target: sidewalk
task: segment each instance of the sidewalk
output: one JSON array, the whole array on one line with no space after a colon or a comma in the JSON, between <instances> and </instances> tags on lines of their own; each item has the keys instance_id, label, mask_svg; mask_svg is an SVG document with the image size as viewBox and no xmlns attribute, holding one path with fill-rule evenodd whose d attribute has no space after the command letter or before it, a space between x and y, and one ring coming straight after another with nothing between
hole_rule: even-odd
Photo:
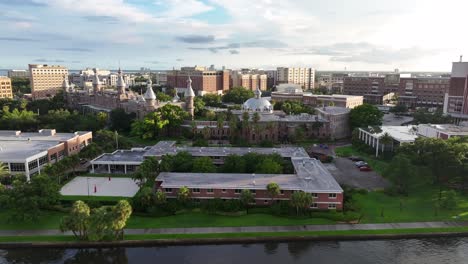
<instances>
[{"instance_id":1,"label":"sidewalk","mask_svg":"<svg viewBox=\"0 0 468 264\"><path fill-rule=\"evenodd\" d=\"M125 234L135 235L148 234L196 234L219 233L242 233L265 232L295 232L318 231L335 231L358 230L373 230L396 229L436 228L468 227L468 222L415 222L413 223L395 223L373 224L347 224L325 225L282 226L260 226L238 227L211 227L189 228L161 228L139 229L125 229ZM73 235L72 232L67 232L63 233L58 230L0 230L0 236L48 236Z\"/></svg>"}]
</instances>

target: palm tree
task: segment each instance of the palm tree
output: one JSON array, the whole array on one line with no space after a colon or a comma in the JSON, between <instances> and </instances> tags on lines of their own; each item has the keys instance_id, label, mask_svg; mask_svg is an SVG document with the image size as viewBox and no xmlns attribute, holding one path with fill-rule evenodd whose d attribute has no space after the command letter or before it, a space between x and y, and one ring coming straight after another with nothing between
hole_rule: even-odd
<instances>
[{"instance_id":1,"label":"palm tree","mask_svg":"<svg viewBox=\"0 0 468 264\"><path fill-rule=\"evenodd\" d=\"M274 182L271 182L266 186L268 195L269 195L272 201L274 201L274 198L280 194L280 188L278 184Z\"/></svg>"},{"instance_id":2,"label":"palm tree","mask_svg":"<svg viewBox=\"0 0 468 264\"><path fill-rule=\"evenodd\" d=\"M248 212L249 204L254 203L255 201L254 197L251 191L247 189L243 189L241 193L240 198L239 198L242 204L246 208L247 214Z\"/></svg>"},{"instance_id":3,"label":"palm tree","mask_svg":"<svg viewBox=\"0 0 468 264\"><path fill-rule=\"evenodd\" d=\"M1 162L0 163L0 176L5 176L9 174L9 169L7 165Z\"/></svg>"},{"instance_id":4,"label":"palm tree","mask_svg":"<svg viewBox=\"0 0 468 264\"><path fill-rule=\"evenodd\" d=\"M290 202L292 206L296 208L296 212L298 216L299 214L299 210L301 209L305 209L310 207L313 201L313 198L311 194L310 193L306 193L302 191L297 191L299 192L295 192L292 194Z\"/></svg>"},{"instance_id":5,"label":"palm tree","mask_svg":"<svg viewBox=\"0 0 468 264\"><path fill-rule=\"evenodd\" d=\"M393 138L386 132L380 137L379 141L380 139L380 141L383 145L382 152L384 152L386 147L386 145L390 145L391 143L391 148L393 152Z\"/></svg>"}]
</instances>

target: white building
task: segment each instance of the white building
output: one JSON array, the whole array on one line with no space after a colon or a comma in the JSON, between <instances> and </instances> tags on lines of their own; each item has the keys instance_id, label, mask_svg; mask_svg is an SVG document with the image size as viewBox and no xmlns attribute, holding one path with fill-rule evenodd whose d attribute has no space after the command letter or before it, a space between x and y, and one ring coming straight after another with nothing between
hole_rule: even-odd
<instances>
[{"instance_id":1,"label":"white building","mask_svg":"<svg viewBox=\"0 0 468 264\"><path fill-rule=\"evenodd\" d=\"M314 89L315 70L311 68L295 68L281 67L277 67L277 83L291 83L301 85L305 90Z\"/></svg>"}]
</instances>

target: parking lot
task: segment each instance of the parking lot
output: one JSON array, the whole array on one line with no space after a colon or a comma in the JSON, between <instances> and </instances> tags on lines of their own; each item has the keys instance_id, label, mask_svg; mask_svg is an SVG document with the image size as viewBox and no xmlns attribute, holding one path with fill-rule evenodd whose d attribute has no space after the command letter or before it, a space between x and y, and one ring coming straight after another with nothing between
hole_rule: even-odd
<instances>
[{"instance_id":1,"label":"parking lot","mask_svg":"<svg viewBox=\"0 0 468 264\"><path fill-rule=\"evenodd\" d=\"M330 172L341 185L347 185L353 187L362 189L373 190L384 189L390 185L388 181L374 171L360 171L354 164L354 162L346 158L335 157L335 163L330 163L324 164Z\"/></svg>"}]
</instances>

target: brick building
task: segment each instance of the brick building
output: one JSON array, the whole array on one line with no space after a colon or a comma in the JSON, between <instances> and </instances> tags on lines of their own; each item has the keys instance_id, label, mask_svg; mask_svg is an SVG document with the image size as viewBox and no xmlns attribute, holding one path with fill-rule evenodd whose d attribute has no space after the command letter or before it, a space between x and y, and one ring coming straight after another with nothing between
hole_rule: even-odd
<instances>
[{"instance_id":1,"label":"brick building","mask_svg":"<svg viewBox=\"0 0 468 264\"><path fill-rule=\"evenodd\" d=\"M461 62L454 62L452 67L452 71L450 81L450 87L448 91L445 95L444 102L444 112L450 115L455 119L457 123L461 121L468 120L468 62Z\"/></svg>"},{"instance_id":2,"label":"brick building","mask_svg":"<svg viewBox=\"0 0 468 264\"><path fill-rule=\"evenodd\" d=\"M233 174L227 173L181 173L161 172L156 179L155 187L165 192L168 198L176 198L178 189L185 186L189 188L192 199L198 200L218 198L223 199L238 199L242 190L249 189L254 195L256 204L261 205L270 204L273 200L267 195L266 186L273 181L278 184L281 190L279 196L272 199L279 200L289 200L293 192L300 191L311 193L314 198L311 208L325 210L341 210L343 206L343 190L329 172L320 161L310 158L304 149L299 147L265 148L198 147L186 147L176 146L174 141L161 141L150 148L122 151L117 151L111 154L104 154L92 161L92 172L100 172L129 173L127 166L132 166L132 171L136 169L145 157L154 157L159 160L165 155L174 155L180 152L187 152L194 157L210 157L215 165L223 165L225 157L232 155L244 155L248 153L271 154L276 153L293 164L294 174L247 174L237 173Z\"/></svg>"},{"instance_id":3,"label":"brick building","mask_svg":"<svg viewBox=\"0 0 468 264\"><path fill-rule=\"evenodd\" d=\"M60 160L64 157L79 153L79 151L92 142L92 132L80 131L73 133L58 133L53 129L42 129L35 133L16 131L0 131L0 161L7 165L9 172L13 174L20 173L25 174L29 178L33 175L40 172L42 167L50 163L54 163Z\"/></svg>"},{"instance_id":4,"label":"brick building","mask_svg":"<svg viewBox=\"0 0 468 264\"><path fill-rule=\"evenodd\" d=\"M230 71L227 70L215 71L206 70L204 67L182 67L181 70L173 70L167 72L167 85L176 89L178 93L185 93L187 79L190 77L192 80L192 85L193 89L197 95L202 95L206 93L212 93L221 94L230 89L231 85Z\"/></svg>"}]
</instances>

